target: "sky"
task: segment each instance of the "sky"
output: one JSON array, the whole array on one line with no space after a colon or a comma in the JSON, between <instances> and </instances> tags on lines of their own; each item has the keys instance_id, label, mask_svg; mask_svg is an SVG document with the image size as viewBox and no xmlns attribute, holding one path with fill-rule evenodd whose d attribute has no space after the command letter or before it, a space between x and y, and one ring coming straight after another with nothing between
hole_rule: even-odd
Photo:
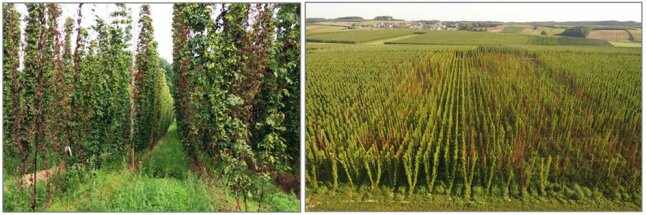
<instances>
[{"instance_id":1,"label":"sky","mask_svg":"<svg viewBox=\"0 0 646 215\"><path fill-rule=\"evenodd\" d=\"M641 22L641 3L636 3L306 3L306 18L335 18L345 16L360 16L367 20L382 15L392 16L396 19L413 20L471 21L492 21L515 22L546 21L604 21L608 20Z\"/></svg>"},{"instance_id":2,"label":"sky","mask_svg":"<svg viewBox=\"0 0 646 215\"><path fill-rule=\"evenodd\" d=\"M156 3L150 5L151 16L154 30L154 37L158 44L158 54L169 62L172 62L172 24L173 4ZM83 17L81 24L84 27L88 28L95 24L95 15L100 17L106 21L106 23L112 23L109 14L117 8L114 4L84 4L82 13ZM131 9L132 13L131 14L133 21L133 40L131 44L133 48L136 42L140 28L138 24L139 15L141 4L126 4L127 7ZM64 22L67 17L72 17L76 21L78 4L59 4L63 12L59 20L60 28L62 32ZM27 13L25 4L16 4L16 9L20 12L22 16L21 20L23 20ZM26 24L24 21L22 24L23 31ZM75 32L72 38L76 37ZM75 43L71 45L74 47Z\"/></svg>"}]
</instances>

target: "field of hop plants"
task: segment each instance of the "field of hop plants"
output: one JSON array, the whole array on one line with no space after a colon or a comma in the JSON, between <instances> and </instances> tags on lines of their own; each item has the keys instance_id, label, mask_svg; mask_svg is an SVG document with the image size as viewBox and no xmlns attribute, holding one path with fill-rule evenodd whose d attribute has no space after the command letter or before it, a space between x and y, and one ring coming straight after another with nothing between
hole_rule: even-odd
<instances>
[{"instance_id":1,"label":"field of hop plants","mask_svg":"<svg viewBox=\"0 0 646 215\"><path fill-rule=\"evenodd\" d=\"M564 37L544 36L528 35L509 33L511 34L505 33L500 34L484 32L445 31L427 31L426 33L400 40L388 42L390 44L434 44L457 45L543 45L555 45L578 46L611 46L609 42L604 40L579 38L573 37Z\"/></svg>"},{"instance_id":2,"label":"field of hop plants","mask_svg":"<svg viewBox=\"0 0 646 215\"><path fill-rule=\"evenodd\" d=\"M299 4L184 4L164 5L173 13L172 32L166 32L172 40L172 59L161 58L158 52L160 47L153 26L156 5L106 4L16 4L4 3L3 11L3 211L126 211L298 211L300 206L298 173L299 135L300 11ZM106 13L94 12L99 8L106 8ZM132 8L139 8L139 14L132 14ZM75 11L64 18L65 11Z\"/></svg>"},{"instance_id":3,"label":"field of hop plants","mask_svg":"<svg viewBox=\"0 0 646 215\"><path fill-rule=\"evenodd\" d=\"M474 41L464 38L476 33L466 32L438 32L419 35L404 40L451 44L475 44L471 46L382 45L378 46L340 45L328 46L319 44L306 48L306 181L308 210L632 210L641 210L641 49L598 47L595 40L573 45L588 44L596 46L526 46L512 42L526 40L525 34L509 40L514 34L478 33L486 36ZM475 45L489 38L493 44L503 40L512 41L509 46Z\"/></svg>"}]
</instances>

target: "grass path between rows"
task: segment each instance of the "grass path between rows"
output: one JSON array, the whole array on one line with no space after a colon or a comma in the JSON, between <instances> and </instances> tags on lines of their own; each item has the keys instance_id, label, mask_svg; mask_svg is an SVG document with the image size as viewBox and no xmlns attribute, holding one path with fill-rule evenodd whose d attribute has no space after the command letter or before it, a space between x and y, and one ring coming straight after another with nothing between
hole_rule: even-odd
<instances>
[{"instance_id":1,"label":"grass path between rows","mask_svg":"<svg viewBox=\"0 0 646 215\"><path fill-rule=\"evenodd\" d=\"M234 197L221 179L207 178L199 178L195 175L209 175L191 171L191 161L187 158L179 139L175 122L170 127L167 134L149 151L143 153L137 171L133 172L127 167L127 161L122 162L121 167L113 168L104 168L94 171L95 175L92 180L71 189L62 196L53 199L52 204L45 210L52 211L136 212L159 212L170 211L174 212L215 211L238 211ZM296 197L282 192L269 184L272 193L268 193L267 198L263 201L261 211L298 211L300 203ZM258 211L259 202L252 200L248 203L248 211Z\"/></svg>"},{"instance_id":2,"label":"grass path between rows","mask_svg":"<svg viewBox=\"0 0 646 215\"><path fill-rule=\"evenodd\" d=\"M117 211L121 212L148 211L213 211L215 202L210 201L208 188L205 183L188 173L188 165L176 131L176 125L173 124L166 135L160 139L152 149L142 154L137 172L133 172L125 166L115 171L107 169L100 169L95 171L95 176L91 183L84 183L75 190L58 199L54 199L48 210L53 211Z\"/></svg>"}]
</instances>

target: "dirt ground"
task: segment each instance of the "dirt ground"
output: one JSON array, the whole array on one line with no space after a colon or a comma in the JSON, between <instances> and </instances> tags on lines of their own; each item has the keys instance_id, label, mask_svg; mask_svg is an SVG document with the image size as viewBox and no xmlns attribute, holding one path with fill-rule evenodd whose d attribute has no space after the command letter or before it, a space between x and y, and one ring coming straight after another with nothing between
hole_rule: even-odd
<instances>
[{"instance_id":1,"label":"dirt ground","mask_svg":"<svg viewBox=\"0 0 646 215\"><path fill-rule=\"evenodd\" d=\"M63 165L59 165L59 166L44 170L38 171L36 174L36 181L42 181L46 182L53 175L57 172L63 169ZM21 183L20 183L23 187L27 187L31 186L34 182L34 174L32 173L30 174L26 174L22 176L21 177Z\"/></svg>"},{"instance_id":2,"label":"dirt ground","mask_svg":"<svg viewBox=\"0 0 646 215\"><path fill-rule=\"evenodd\" d=\"M501 25L496 27L491 27L487 28L487 31L490 32L498 33L504 30L505 28L505 26Z\"/></svg>"},{"instance_id":3,"label":"dirt ground","mask_svg":"<svg viewBox=\"0 0 646 215\"><path fill-rule=\"evenodd\" d=\"M289 193L293 192L298 196L300 196L300 179L298 176L287 173L282 173L278 175L277 175L274 180L274 184L282 189L284 192Z\"/></svg>"}]
</instances>

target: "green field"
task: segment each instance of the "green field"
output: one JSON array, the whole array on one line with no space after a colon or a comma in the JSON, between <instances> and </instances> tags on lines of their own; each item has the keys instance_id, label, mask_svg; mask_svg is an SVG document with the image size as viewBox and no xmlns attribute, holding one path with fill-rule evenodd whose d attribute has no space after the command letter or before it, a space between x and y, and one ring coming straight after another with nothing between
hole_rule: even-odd
<instances>
[{"instance_id":1,"label":"green field","mask_svg":"<svg viewBox=\"0 0 646 215\"><path fill-rule=\"evenodd\" d=\"M641 42L620 42L610 41L611 44L616 47L630 47L637 48L642 46Z\"/></svg>"},{"instance_id":2,"label":"green field","mask_svg":"<svg viewBox=\"0 0 646 215\"><path fill-rule=\"evenodd\" d=\"M562 28L558 28L542 27L538 27L544 31L549 35L557 35L561 33L566 29Z\"/></svg>"},{"instance_id":3,"label":"green field","mask_svg":"<svg viewBox=\"0 0 646 215\"><path fill-rule=\"evenodd\" d=\"M586 46L611 46L606 40L599 40L579 38L567 37L539 36L515 34L506 34L483 32L446 31L429 31L429 32L405 39L388 42L386 44L431 44L444 45L448 44L453 45L563 45Z\"/></svg>"},{"instance_id":4,"label":"green field","mask_svg":"<svg viewBox=\"0 0 646 215\"><path fill-rule=\"evenodd\" d=\"M385 39L412 34L417 31L409 29L395 29L391 30L355 30L343 32L335 33L331 33L320 35L306 35L306 41L309 42L341 43L352 44L358 43L369 42L371 41Z\"/></svg>"},{"instance_id":5,"label":"green field","mask_svg":"<svg viewBox=\"0 0 646 215\"><path fill-rule=\"evenodd\" d=\"M308 43L306 47L306 179L307 183L306 210L311 211L561 211L639 211L641 206L641 48L612 47L607 41L559 37L542 37L518 34L442 31L431 31L382 45ZM339 38L350 42L356 38Z\"/></svg>"},{"instance_id":6,"label":"green field","mask_svg":"<svg viewBox=\"0 0 646 215\"><path fill-rule=\"evenodd\" d=\"M524 26L508 26L502 31L500 32L503 33L518 33L522 32L525 28Z\"/></svg>"}]
</instances>

